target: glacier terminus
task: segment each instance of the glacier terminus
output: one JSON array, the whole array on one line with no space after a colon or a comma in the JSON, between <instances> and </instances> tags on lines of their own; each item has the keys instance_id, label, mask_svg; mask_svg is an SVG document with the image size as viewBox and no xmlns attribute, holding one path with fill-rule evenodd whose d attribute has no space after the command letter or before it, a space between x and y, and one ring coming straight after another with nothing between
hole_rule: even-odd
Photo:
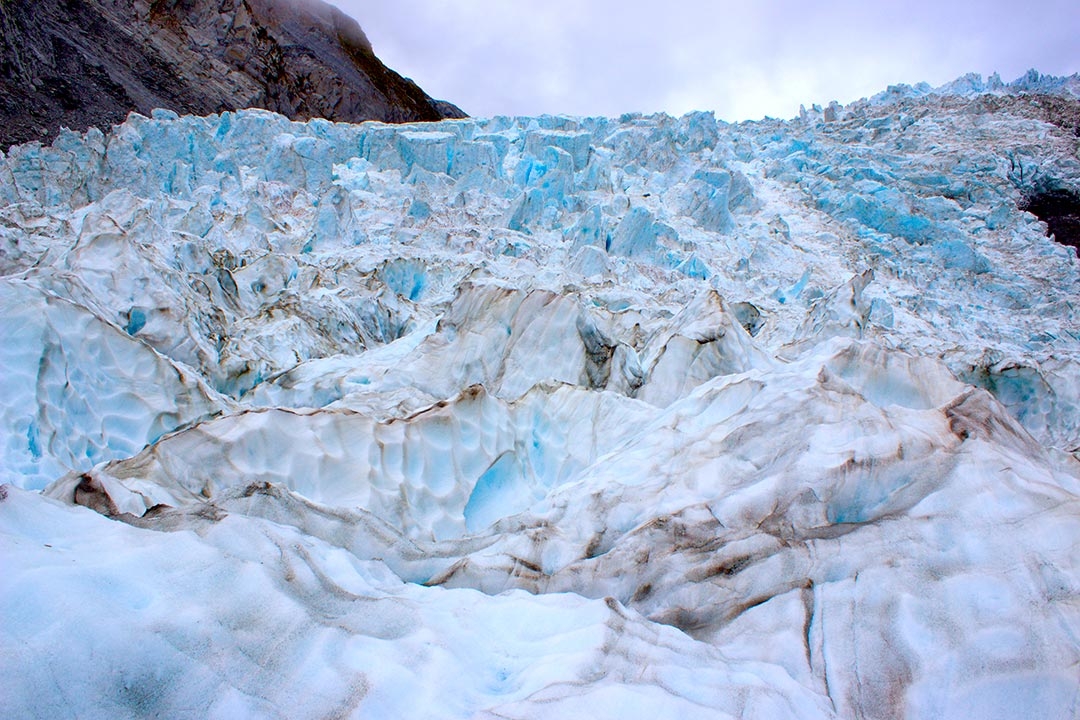
<instances>
[{"instance_id":1,"label":"glacier terminus","mask_svg":"<svg viewBox=\"0 0 1080 720\"><path fill-rule=\"evenodd\" d=\"M136 113L109 131L64 132L50 145L16 145L0 159L0 710L10 718L1073 718L1080 717L1080 262L1066 230L1080 211L1080 80L1031 73L1012 83L970 75L940 88L899 86L857 103L804 110L798 118L727 124L706 113L608 118L502 117L409 124L298 122L258 109L201 117Z\"/></svg>"}]
</instances>

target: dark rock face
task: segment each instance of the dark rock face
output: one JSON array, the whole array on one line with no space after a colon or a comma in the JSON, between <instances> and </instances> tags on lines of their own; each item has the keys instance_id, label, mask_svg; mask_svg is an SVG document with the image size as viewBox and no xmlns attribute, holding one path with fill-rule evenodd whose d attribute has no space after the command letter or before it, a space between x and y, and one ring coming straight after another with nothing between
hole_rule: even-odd
<instances>
[{"instance_id":1,"label":"dark rock face","mask_svg":"<svg viewBox=\"0 0 1080 720\"><path fill-rule=\"evenodd\" d=\"M0 0L0 148L33 140L50 141L63 126L82 131L93 125L106 129L133 111L147 114L156 107L183 113L204 114L258 106L297 119L320 117L341 121L381 120L387 122L430 121L465 115L452 104L431 99L416 84L387 68L378 60L360 26L340 11L318 0Z\"/></svg>"},{"instance_id":2,"label":"dark rock face","mask_svg":"<svg viewBox=\"0 0 1080 720\"><path fill-rule=\"evenodd\" d=\"M1057 242L1073 247L1080 253L1080 194L1061 188L1033 192L1025 196L1021 204L1021 209L1028 211L1047 223L1048 231Z\"/></svg>"}]
</instances>

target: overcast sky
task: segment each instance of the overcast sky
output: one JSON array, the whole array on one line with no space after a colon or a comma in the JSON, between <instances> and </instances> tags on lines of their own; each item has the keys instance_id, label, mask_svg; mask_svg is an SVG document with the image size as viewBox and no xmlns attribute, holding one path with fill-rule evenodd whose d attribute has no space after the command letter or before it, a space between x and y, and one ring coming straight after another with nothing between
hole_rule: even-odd
<instances>
[{"instance_id":1,"label":"overcast sky","mask_svg":"<svg viewBox=\"0 0 1080 720\"><path fill-rule=\"evenodd\" d=\"M454 102L472 116L541 114L616 115L631 111L681 113L696 109L712 110L723 120L793 117L801 104L848 102L885 89L890 84L926 81L936 86L971 71L987 76L996 70L1008 82L1033 67L1046 74L1063 75L1080 71L1080 0L986 0L982 2L838 0L799 3L792 0L663 0L331 0L361 23L378 56L391 68L416 81L429 95Z\"/></svg>"}]
</instances>

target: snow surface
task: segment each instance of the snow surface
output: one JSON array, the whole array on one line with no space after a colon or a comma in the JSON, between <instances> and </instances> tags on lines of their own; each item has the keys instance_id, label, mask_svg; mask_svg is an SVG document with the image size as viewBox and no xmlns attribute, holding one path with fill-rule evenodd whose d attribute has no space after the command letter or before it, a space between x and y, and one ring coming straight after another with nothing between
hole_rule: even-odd
<instances>
[{"instance_id":1,"label":"snow surface","mask_svg":"<svg viewBox=\"0 0 1080 720\"><path fill-rule=\"evenodd\" d=\"M792 121L720 124L711 115L468 119L429 125L298 123L258 110L209 117L133 116L109 133L63 134L52 147L18 146L0 158L0 595L0 709L6 717L972 718L1080 717L1080 261L1016 204L1033 189L1080 188L1077 136L1037 113L1037 98L1076 101L1080 79L1028 75L1011 85L970 75L940 89L899 87L847 107L814 108Z\"/></svg>"}]
</instances>

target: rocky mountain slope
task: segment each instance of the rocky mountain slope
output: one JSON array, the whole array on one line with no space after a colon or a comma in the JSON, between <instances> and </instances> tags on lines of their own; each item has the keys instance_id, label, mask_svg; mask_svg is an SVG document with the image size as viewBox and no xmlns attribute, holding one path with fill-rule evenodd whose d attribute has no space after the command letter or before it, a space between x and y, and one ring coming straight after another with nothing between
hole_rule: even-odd
<instances>
[{"instance_id":1,"label":"rocky mountain slope","mask_svg":"<svg viewBox=\"0 0 1080 720\"><path fill-rule=\"evenodd\" d=\"M838 718L1080 717L1080 259L1032 209L1060 218L1074 212L1080 169L1074 122L1080 79L1031 74L1010 85L968 76L943 88L899 87L845 107L813 108L794 120L723 124L710 115L467 119L415 125L301 123L261 110L197 117L134 115L111 132L62 133L51 147L19 145L0 158L0 650L0 705L9 717Z\"/></svg>"},{"instance_id":2,"label":"rocky mountain slope","mask_svg":"<svg viewBox=\"0 0 1080 720\"><path fill-rule=\"evenodd\" d=\"M319 117L340 121L379 120L389 122L421 121L464 116L455 106L430 99L418 86L382 65L358 24L335 8L317 0L193 0L22 0L0 3L0 147L35 140L50 142L62 126L83 132L93 125L105 131L133 111L148 114L157 107L195 116L249 107L267 108L298 120Z\"/></svg>"}]
</instances>

